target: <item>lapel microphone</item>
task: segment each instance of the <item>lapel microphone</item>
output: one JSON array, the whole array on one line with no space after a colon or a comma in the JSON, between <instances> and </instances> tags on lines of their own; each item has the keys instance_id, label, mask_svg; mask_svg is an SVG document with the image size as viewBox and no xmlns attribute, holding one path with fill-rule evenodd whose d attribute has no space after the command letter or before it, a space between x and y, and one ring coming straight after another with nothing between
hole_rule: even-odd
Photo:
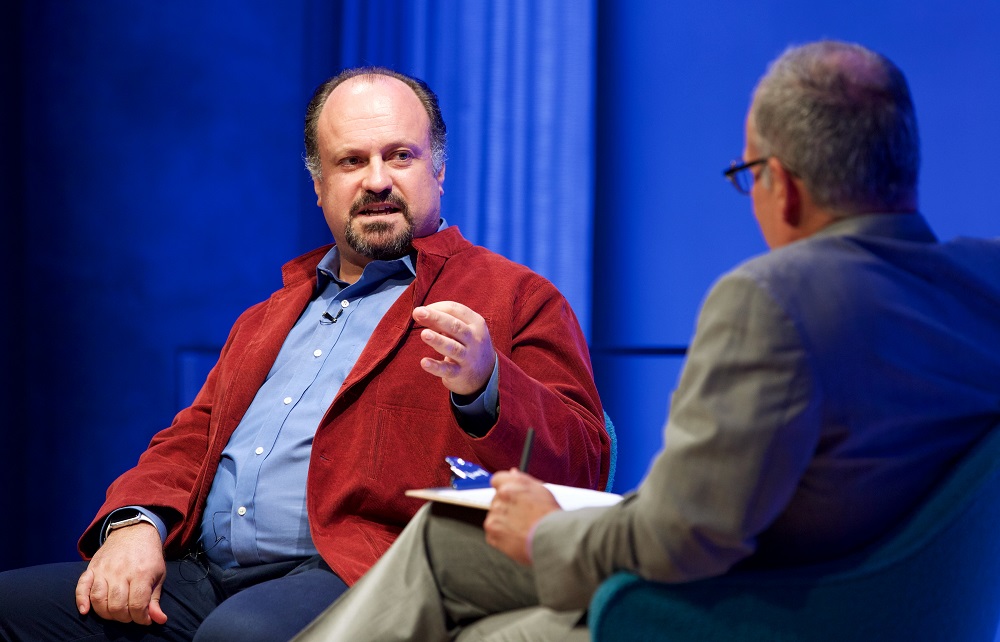
<instances>
[{"instance_id":1,"label":"lapel microphone","mask_svg":"<svg viewBox=\"0 0 1000 642\"><path fill-rule=\"evenodd\" d=\"M338 310L336 315L331 315L329 311L325 311L321 316L320 323L326 325L336 323L339 318L343 312L343 308Z\"/></svg>"}]
</instances>

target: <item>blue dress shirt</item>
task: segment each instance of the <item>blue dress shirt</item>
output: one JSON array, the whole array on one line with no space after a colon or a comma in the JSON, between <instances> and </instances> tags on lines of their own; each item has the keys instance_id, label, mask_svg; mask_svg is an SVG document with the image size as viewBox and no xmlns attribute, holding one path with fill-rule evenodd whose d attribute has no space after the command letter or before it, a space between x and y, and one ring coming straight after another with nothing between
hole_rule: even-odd
<instances>
[{"instance_id":1,"label":"blue dress shirt","mask_svg":"<svg viewBox=\"0 0 1000 642\"><path fill-rule=\"evenodd\" d=\"M316 428L383 315L415 277L412 258L408 256L392 261L369 262L357 283L347 284L334 277L338 253L335 247L320 263L318 270L319 295L311 301L289 333L271 370L223 452L202 519L201 542L210 560L224 567L254 565L317 554L310 536L305 501L306 479L313 438Z\"/></svg>"}]
</instances>

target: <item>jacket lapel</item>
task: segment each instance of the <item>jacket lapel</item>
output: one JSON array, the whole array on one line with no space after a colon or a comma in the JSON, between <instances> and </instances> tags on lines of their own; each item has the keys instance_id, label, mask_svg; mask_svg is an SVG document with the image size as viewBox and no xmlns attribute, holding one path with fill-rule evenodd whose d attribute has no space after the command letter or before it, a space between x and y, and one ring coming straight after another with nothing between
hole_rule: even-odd
<instances>
[{"instance_id":1,"label":"jacket lapel","mask_svg":"<svg viewBox=\"0 0 1000 642\"><path fill-rule=\"evenodd\" d=\"M352 386L364 379L402 344L414 324L411 311L425 302L430 289L448 259L440 254L418 251L416 266L416 278L392 305L380 321L338 393L338 399Z\"/></svg>"}]
</instances>

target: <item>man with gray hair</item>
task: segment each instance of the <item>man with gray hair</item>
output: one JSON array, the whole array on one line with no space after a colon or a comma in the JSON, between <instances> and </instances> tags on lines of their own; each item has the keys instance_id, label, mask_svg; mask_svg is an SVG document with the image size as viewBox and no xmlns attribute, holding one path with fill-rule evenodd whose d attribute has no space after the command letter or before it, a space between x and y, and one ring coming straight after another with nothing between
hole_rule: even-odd
<instances>
[{"instance_id":1,"label":"man with gray hair","mask_svg":"<svg viewBox=\"0 0 1000 642\"><path fill-rule=\"evenodd\" d=\"M725 574L736 566L770 568L810 563L840 556L871 543L903 518L960 456L1000 419L1000 240L938 241L917 209L918 137L912 102L903 74L886 58L855 44L826 41L790 48L773 63L756 88L747 120L744 156L724 173L740 191L751 196L754 212L771 252L744 263L718 280L705 299L664 431L664 444L638 490L613 507L564 511L540 482L516 470L494 474L495 497L486 516L435 504L423 508L380 562L296 640L446 640L458 634L484 640L588 639L583 613L598 585L613 573L627 569L656 582L686 582Z\"/></svg>"}]
</instances>

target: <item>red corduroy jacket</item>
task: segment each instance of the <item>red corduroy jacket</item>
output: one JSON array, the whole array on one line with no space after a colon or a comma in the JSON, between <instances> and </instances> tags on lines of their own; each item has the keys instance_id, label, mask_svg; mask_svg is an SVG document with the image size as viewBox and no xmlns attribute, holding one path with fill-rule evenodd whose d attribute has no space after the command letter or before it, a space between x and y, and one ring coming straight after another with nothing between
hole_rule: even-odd
<instances>
[{"instance_id":1,"label":"red corduroy jacket","mask_svg":"<svg viewBox=\"0 0 1000 642\"><path fill-rule=\"evenodd\" d=\"M383 554L423 501L403 496L406 489L448 485L449 471L443 457L456 454L493 471L517 466L528 427L536 429L530 472L543 481L603 489L609 470L609 441L585 340L569 304L550 282L526 268L465 240L455 226L429 236L414 240L417 256L415 280L383 317L318 427L313 444L306 491L312 538L321 555L342 580L352 585ZM330 246L300 256L282 267L284 287L238 317L218 360L192 405L177 415L170 427L156 434L136 466L111 483L106 501L79 542L80 553L89 558L98 548L98 529L111 510L130 505L148 506L167 518L169 533L164 547L168 558L178 557L197 543L202 512L223 450L273 364L285 337L315 292L317 265ZM485 317L499 361L499 419L483 438L471 437L460 428L452 412L448 389L419 367L420 358L437 354L421 340L411 314L414 307L442 300L457 300Z\"/></svg>"}]
</instances>

